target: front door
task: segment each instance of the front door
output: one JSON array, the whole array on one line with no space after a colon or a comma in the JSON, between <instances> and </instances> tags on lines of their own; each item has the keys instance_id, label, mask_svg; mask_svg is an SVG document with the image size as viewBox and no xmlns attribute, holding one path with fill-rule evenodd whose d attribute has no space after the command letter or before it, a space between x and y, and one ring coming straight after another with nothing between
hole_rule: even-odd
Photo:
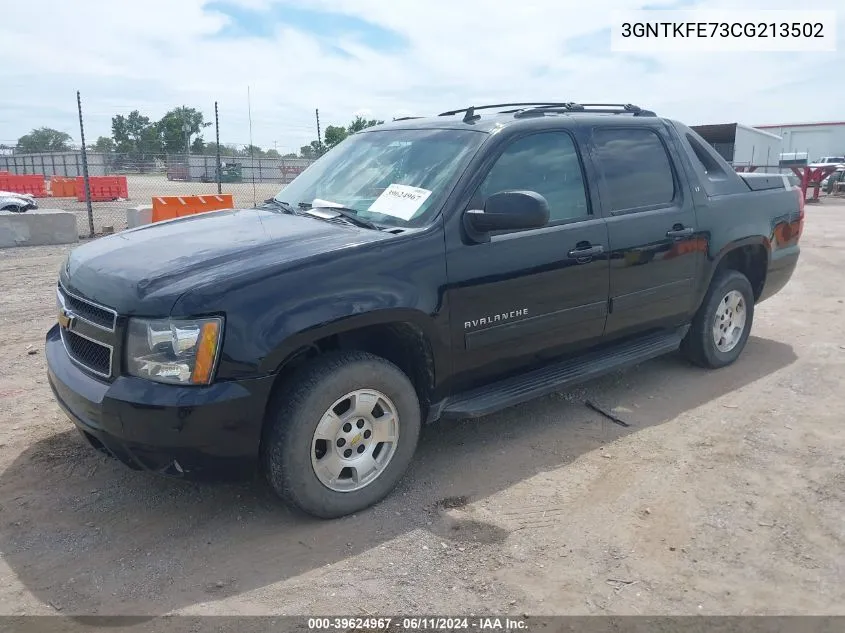
<instances>
[{"instance_id":1,"label":"front door","mask_svg":"<svg viewBox=\"0 0 845 633\"><path fill-rule=\"evenodd\" d=\"M677 156L658 126L598 128L593 132L592 156L600 175L602 204L608 227L611 252L610 279L610 307L605 334L614 337L658 327L679 325L688 320L692 305L697 264L706 249L706 238L698 234L695 212L691 195L682 187Z\"/></svg>"},{"instance_id":2,"label":"front door","mask_svg":"<svg viewBox=\"0 0 845 633\"><path fill-rule=\"evenodd\" d=\"M594 343L602 336L607 312L608 284L608 236L605 220L593 214L590 193L585 185L584 167L573 135L562 130L531 133L505 141L470 202L470 208L482 208L486 197L504 190L528 190L543 194L550 206L550 223L544 228L494 234L488 243L469 243L462 234L458 217L447 224L447 245L448 295L456 391L489 382Z\"/></svg>"}]
</instances>

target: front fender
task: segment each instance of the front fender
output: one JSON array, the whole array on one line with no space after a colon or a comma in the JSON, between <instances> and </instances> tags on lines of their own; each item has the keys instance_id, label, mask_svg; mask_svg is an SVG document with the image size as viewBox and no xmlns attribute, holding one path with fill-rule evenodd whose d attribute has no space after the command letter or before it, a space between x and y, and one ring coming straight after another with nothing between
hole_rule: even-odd
<instances>
[{"instance_id":1,"label":"front fender","mask_svg":"<svg viewBox=\"0 0 845 633\"><path fill-rule=\"evenodd\" d=\"M212 310L226 314L221 360L218 369L218 377L225 380L274 374L291 354L321 338L362 327L391 323L410 323L426 336L439 365L448 357L448 312L444 303L446 280L445 249L442 232L433 227L429 230L338 253L317 261L305 262L271 277L263 278L215 293L196 292L199 298L208 297L204 304L193 301L191 311L198 314Z\"/></svg>"},{"instance_id":2,"label":"front fender","mask_svg":"<svg viewBox=\"0 0 845 633\"><path fill-rule=\"evenodd\" d=\"M263 373L274 373L293 355L302 348L306 347L323 338L371 326L406 323L417 327L427 339L435 362L435 369L442 369L437 366L446 358L446 349L449 343L448 330L438 326L436 315L429 315L415 309L403 308L386 308L373 310L362 314L349 314L335 318L327 322L315 322L309 326L294 332L279 342L261 362L258 369Z\"/></svg>"}]
</instances>

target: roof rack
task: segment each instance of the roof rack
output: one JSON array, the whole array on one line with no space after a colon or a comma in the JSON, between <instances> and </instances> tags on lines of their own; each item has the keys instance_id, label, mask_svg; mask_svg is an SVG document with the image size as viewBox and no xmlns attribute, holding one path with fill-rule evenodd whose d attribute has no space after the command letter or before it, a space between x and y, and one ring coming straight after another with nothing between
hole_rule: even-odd
<instances>
[{"instance_id":1,"label":"roof rack","mask_svg":"<svg viewBox=\"0 0 845 633\"><path fill-rule=\"evenodd\" d=\"M643 109L638 106L631 104L619 104L597 103L579 104L573 103L571 104L558 104L544 105L512 111L515 118L520 118L537 115L541 115L547 112L553 113L558 112L582 112L616 114L630 114L634 116L642 116L655 117L656 113L652 111Z\"/></svg>"},{"instance_id":2,"label":"roof rack","mask_svg":"<svg viewBox=\"0 0 845 633\"><path fill-rule=\"evenodd\" d=\"M438 116L452 116L457 114L464 113L463 122L471 122L481 118L475 111L484 109L505 108L512 108L499 112L503 114L514 114L516 118L559 112L586 112L616 114L631 114L635 116L657 116L653 111L643 109L633 104L605 104L601 103L583 104L571 102L519 102L515 103L504 103L475 106L443 112Z\"/></svg>"},{"instance_id":3,"label":"roof rack","mask_svg":"<svg viewBox=\"0 0 845 633\"><path fill-rule=\"evenodd\" d=\"M400 121L410 120L422 118L424 117L416 116L407 116L403 117L395 118L392 120L393 122Z\"/></svg>"},{"instance_id":4,"label":"roof rack","mask_svg":"<svg viewBox=\"0 0 845 633\"><path fill-rule=\"evenodd\" d=\"M471 106L467 108L453 110L441 113L437 116L449 116L473 110L490 109L495 108L517 106L561 106L568 105L569 102L559 102L545 101L543 102L526 102L506 103L486 105L476 106Z\"/></svg>"},{"instance_id":5,"label":"roof rack","mask_svg":"<svg viewBox=\"0 0 845 633\"><path fill-rule=\"evenodd\" d=\"M464 122L471 122L481 117L475 114L476 110L488 109L518 106L543 106L547 107L572 105L569 103L553 102L547 101L545 102L533 102L511 103L492 104L486 105L476 106L444 112L437 116L452 116L463 112L465 115L463 119Z\"/></svg>"}]
</instances>

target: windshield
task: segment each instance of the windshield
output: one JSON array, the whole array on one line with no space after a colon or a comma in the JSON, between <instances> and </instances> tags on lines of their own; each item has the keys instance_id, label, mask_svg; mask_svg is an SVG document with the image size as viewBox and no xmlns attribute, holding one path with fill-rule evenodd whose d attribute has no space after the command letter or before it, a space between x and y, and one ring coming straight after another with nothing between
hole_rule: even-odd
<instances>
[{"instance_id":1,"label":"windshield","mask_svg":"<svg viewBox=\"0 0 845 633\"><path fill-rule=\"evenodd\" d=\"M488 134L472 130L418 129L369 131L351 136L316 161L276 195L275 200L295 206L327 206L331 204L346 207L363 219L390 226L419 226L431 216L442 196L447 193Z\"/></svg>"}]
</instances>

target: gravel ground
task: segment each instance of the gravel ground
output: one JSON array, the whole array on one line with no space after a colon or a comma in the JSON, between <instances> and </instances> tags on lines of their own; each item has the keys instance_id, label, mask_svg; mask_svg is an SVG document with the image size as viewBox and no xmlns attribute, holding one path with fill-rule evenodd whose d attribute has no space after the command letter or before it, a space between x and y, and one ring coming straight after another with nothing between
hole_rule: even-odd
<instances>
[{"instance_id":1,"label":"gravel ground","mask_svg":"<svg viewBox=\"0 0 845 633\"><path fill-rule=\"evenodd\" d=\"M65 248L0 249L0 341L8 359L0 375L0 614L305 614L366 615L370 613L653 614L845 614L845 314L845 203L826 200L809 208L801 262L787 289L759 307L746 351L736 365L714 372L692 368L674 355L480 420L427 427L412 469L396 492L373 509L337 521L317 521L285 508L261 482L196 486L133 472L89 449L54 404L45 377L42 336L54 321L53 285ZM624 429L583 406L586 397L614 410L632 425Z\"/></svg>"}]
</instances>

